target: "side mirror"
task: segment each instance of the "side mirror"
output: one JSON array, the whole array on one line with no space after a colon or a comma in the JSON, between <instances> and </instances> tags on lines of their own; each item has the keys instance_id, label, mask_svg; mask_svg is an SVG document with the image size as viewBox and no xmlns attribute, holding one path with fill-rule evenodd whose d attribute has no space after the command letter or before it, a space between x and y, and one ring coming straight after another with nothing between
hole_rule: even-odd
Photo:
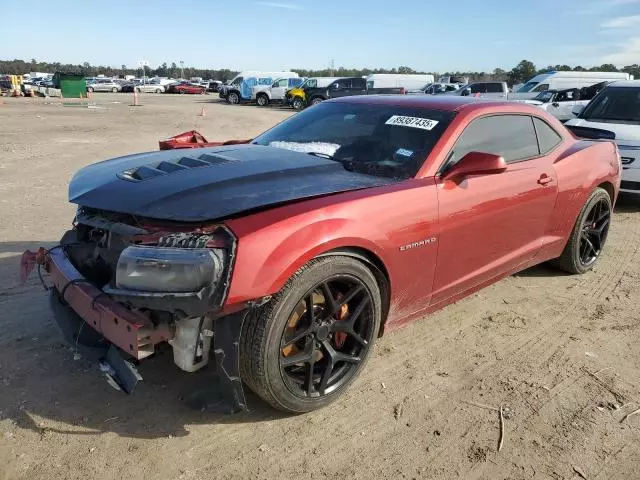
<instances>
[{"instance_id":1,"label":"side mirror","mask_svg":"<svg viewBox=\"0 0 640 480\"><path fill-rule=\"evenodd\" d=\"M469 96L471 93L471 89L469 88L467 88L465 89L461 92L462 97L463 96Z\"/></svg>"},{"instance_id":2,"label":"side mirror","mask_svg":"<svg viewBox=\"0 0 640 480\"><path fill-rule=\"evenodd\" d=\"M585 108L585 105L575 105L573 109L572 108L572 113L577 116L580 115Z\"/></svg>"},{"instance_id":3,"label":"side mirror","mask_svg":"<svg viewBox=\"0 0 640 480\"><path fill-rule=\"evenodd\" d=\"M507 169L507 165L503 157L498 155L482 152L469 152L450 168L445 173L443 177L446 180L452 180L459 179L471 175L481 175L502 173Z\"/></svg>"}]
</instances>

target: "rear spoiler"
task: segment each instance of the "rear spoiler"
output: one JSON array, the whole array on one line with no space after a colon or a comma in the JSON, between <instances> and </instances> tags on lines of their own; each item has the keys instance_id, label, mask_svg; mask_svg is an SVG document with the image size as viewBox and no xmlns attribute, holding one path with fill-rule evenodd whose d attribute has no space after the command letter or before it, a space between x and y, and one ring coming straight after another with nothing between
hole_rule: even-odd
<instances>
[{"instance_id":1,"label":"rear spoiler","mask_svg":"<svg viewBox=\"0 0 640 480\"><path fill-rule=\"evenodd\" d=\"M589 127L581 126L565 125L572 133L578 137L587 139L598 140L615 140L616 136L614 132L607 130Z\"/></svg>"}]
</instances>

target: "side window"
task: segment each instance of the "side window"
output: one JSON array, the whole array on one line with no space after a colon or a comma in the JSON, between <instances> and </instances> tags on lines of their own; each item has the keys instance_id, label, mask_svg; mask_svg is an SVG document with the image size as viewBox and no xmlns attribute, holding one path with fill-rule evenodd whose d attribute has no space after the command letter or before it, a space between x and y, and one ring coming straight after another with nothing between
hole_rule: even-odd
<instances>
[{"instance_id":1,"label":"side window","mask_svg":"<svg viewBox=\"0 0 640 480\"><path fill-rule=\"evenodd\" d=\"M502 93L503 91L503 87L501 83L488 83L487 86L487 93Z\"/></svg>"},{"instance_id":2,"label":"side window","mask_svg":"<svg viewBox=\"0 0 640 480\"><path fill-rule=\"evenodd\" d=\"M356 89L365 89L366 87L366 79L362 78L355 78L351 80L352 83L351 88Z\"/></svg>"},{"instance_id":3,"label":"side window","mask_svg":"<svg viewBox=\"0 0 640 480\"><path fill-rule=\"evenodd\" d=\"M551 127L545 122L533 116L533 121L535 128L539 145L540 154L547 154L552 150L562 141L562 137Z\"/></svg>"},{"instance_id":4,"label":"side window","mask_svg":"<svg viewBox=\"0 0 640 480\"><path fill-rule=\"evenodd\" d=\"M463 131L454 148L447 165L450 166L458 161L468 153L473 151L489 153L503 156L507 164L539 155L538 142L531 117L522 115L498 115L478 119L474 121Z\"/></svg>"},{"instance_id":5,"label":"side window","mask_svg":"<svg viewBox=\"0 0 640 480\"><path fill-rule=\"evenodd\" d=\"M486 93L486 84L473 84L471 85L470 86L470 92L471 94L480 93Z\"/></svg>"},{"instance_id":6,"label":"side window","mask_svg":"<svg viewBox=\"0 0 640 480\"><path fill-rule=\"evenodd\" d=\"M284 78L286 79L281 79L278 83L278 87L287 87L289 82L289 79L288 79Z\"/></svg>"},{"instance_id":7,"label":"side window","mask_svg":"<svg viewBox=\"0 0 640 480\"><path fill-rule=\"evenodd\" d=\"M540 92L545 91L549 89L549 85L547 84L541 84L531 91L536 92Z\"/></svg>"}]
</instances>

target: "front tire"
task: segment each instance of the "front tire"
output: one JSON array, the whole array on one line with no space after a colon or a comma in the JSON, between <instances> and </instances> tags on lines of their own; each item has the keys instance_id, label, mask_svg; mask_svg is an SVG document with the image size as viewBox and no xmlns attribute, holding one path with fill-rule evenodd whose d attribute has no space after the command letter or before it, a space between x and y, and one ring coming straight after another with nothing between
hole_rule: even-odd
<instances>
[{"instance_id":1,"label":"front tire","mask_svg":"<svg viewBox=\"0 0 640 480\"><path fill-rule=\"evenodd\" d=\"M87 92L92 93L94 92L94 88L92 87L87 87Z\"/></svg>"},{"instance_id":2,"label":"front tire","mask_svg":"<svg viewBox=\"0 0 640 480\"><path fill-rule=\"evenodd\" d=\"M113 92L111 93L117 93L118 91L119 90L115 87L113 87L111 91Z\"/></svg>"},{"instance_id":3,"label":"front tire","mask_svg":"<svg viewBox=\"0 0 640 480\"><path fill-rule=\"evenodd\" d=\"M227 102L233 105L235 105L239 104L240 98L237 92L230 92L227 97Z\"/></svg>"},{"instance_id":4,"label":"front tire","mask_svg":"<svg viewBox=\"0 0 640 480\"><path fill-rule=\"evenodd\" d=\"M304 102L302 98L300 97L295 97L292 102L292 107L296 110L302 110L304 107Z\"/></svg>"},{"instance_id":5,"label":"front tire","mask_svg":"<svg viewBox=\"0 0 640 480\"><path fill-rule=\"evenodd\" d=\"M555 265L569 273L582 274L592 269L596 264L605 245L611 220L612 206L611 199L607 191L601 188L596 188L591 194L579 214L564 251L559 258L554 261Z\"/></svg>"},{"instance_id":6,"label":"front tire","mask_svg":"<svg viewBox=\"0 0 640 480\"><path fill-rule=\"evenodd\" d=\"M345 256L328 256L313 260L296 272L279 293L266 305L251 312L244 323L240 344L240 371L242 380L259 396L276 409L292 413L300 413L318 409L337 399L359 375L366 363L379 330L382 313L380 289L371 270L360 261Z\"/></svg>"}]
</instances>

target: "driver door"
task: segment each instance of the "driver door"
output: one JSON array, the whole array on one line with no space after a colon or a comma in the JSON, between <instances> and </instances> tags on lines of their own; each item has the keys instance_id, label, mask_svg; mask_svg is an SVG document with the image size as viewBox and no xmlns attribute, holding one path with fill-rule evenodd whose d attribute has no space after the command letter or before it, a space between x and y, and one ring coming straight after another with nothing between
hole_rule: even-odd
<instances>
[{"instance_id":1,"label":"driver door","mask_svg":"<svg viewBox=\"0 0 640 480\"><path fill-rule=\"evenodd\" d=\"M288 79L284 78L286 79L281 79L273 84L271 90L271 100L279 100L284 98L285 91L288 87Z\"/></svg>"},{"instance_id":2,"label":"driver door","mask_svg":"<svg viewBox=\"0 0 640 480\"><path fill-rule=\"evenodd\" d=\"M476 119L463 131L449 156L443 172L467 153L474 151L502 155L507 163L507 170L499 174L469 175L457 181L437 179L440 230L437 263L433 287L432 304L445 303L453 297L461 296L467 291L483 285L531 260L541 246L546 227L554 207L557 194L557 182L552 155L541 154L532 117L524 115L495 115ZM556 146L562 141L557 133Z\"/></svg>"}]
</instances>

